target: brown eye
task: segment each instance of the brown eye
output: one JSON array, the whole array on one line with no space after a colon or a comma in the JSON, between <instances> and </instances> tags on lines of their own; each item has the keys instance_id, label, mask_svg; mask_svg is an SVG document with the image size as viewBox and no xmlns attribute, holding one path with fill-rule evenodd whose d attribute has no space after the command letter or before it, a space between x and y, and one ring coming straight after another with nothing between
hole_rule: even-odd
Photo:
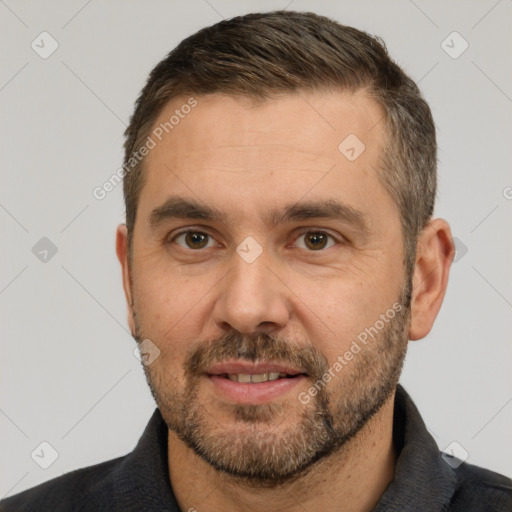
<instances>
[{"instance_id":1,"label":"brown eye","mask_svg":"<svg viewBox=\"0 0 512 512\"><path fill-rule=\"evenodd\" d=\"M173 240L182 247L198 250L212 245L213 239L207 234L202 232L192 231L188 231L180 234Z\"/></svg>"},{"instance_id":2,"label":"brown eye","mask_svg":"<svg viewBox=\"0 0 512 512\"><path fill-rule=\"evenodd\" d=\"M332 236L328 235L327 233L321 232L308 232L303 234L298 238L297 245L298 247L310 250L311 251L317 251L331 247L334 243Z\"/></svg>"}]
</instances>

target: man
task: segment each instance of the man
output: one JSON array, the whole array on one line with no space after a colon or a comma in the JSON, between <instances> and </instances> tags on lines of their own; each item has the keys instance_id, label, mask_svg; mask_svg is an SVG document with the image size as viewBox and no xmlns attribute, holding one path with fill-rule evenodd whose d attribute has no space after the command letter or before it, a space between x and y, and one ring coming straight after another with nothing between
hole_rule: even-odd
<instances>
[{"instance_id":1,"label":"man","mask_svg":"<svg viewBox=\"0 0 512 512\"><path fill-rule=\"evenodd\" d=\"M3 510L294 511L503 511L512 509L512 482L503 476L466 464L446 464L410 399L398 383L408 341L423 338L429 333L445 294L454 248L448 223L432 218L436 186L436 141L432 116L416 85L390 59L381 43L367 34L310 13L282 12L243 16L214 25L186 39L154 69L137 102L126 134L124 176L126 223L118 228L116 246L122 269L130 329L141 350L145 372L158 407L135 450L127 456L68 474L3 501Z\"/></svg>"}]
</instances>

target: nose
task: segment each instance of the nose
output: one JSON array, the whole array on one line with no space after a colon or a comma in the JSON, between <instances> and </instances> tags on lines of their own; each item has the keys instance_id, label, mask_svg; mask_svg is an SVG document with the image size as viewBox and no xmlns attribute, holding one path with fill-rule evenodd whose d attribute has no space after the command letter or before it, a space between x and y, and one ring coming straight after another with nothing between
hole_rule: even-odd
<instances>
[{"instance_id":1,"label":"nose","mask_svg":"<svg viewBox=\"0 0 512 512\"><path fill-rule=\"evenodd\" d=\"M230 269L220 285L219 295L213 311L215 324L222 329L227 331L234 329L245 334L252 334L256 332L263 332L268 333L278 331L286 325L290 317L290 303L288 295L289 290L277 275L271 264L263 254L255 261L248 263L237 254L234 254Z\"/></svg>"}]
</instances>

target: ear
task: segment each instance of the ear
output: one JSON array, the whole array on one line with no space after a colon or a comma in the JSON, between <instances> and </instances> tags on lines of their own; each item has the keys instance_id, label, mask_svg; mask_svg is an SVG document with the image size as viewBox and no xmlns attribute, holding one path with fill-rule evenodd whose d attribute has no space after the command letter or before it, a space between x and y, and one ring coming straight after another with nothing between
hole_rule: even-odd
<instances>
[{"instance_id":1,"label":"ear","mask_svg":"<svg viewBox=\"0 0 512 512\"><path fill-rule=\"evenodd\" d=\"M413 290L411 304L411 319L409 331L409 339L416 340L423 338L429 333L443 301L447 286L450 267L455 254L455 248L448 223L442 219L436 219L429 222L422 232L418 240L413 281Z\"/></svg>"},{"instance_id":2,"label":"ear","mask_svg":"<svg viewBox=\"0 0 512 512\"><path fill-rule=\"evenodd\" d=\"M128 243L127 228L126 224L120 224L117 229L116 234L116 250L117 256L121 265L124 292L127 303L128 315L128 324L133 337L136 332L133 305L132 285L130 271L130 267L128 249Z\"/></svg>"}]
</instances>

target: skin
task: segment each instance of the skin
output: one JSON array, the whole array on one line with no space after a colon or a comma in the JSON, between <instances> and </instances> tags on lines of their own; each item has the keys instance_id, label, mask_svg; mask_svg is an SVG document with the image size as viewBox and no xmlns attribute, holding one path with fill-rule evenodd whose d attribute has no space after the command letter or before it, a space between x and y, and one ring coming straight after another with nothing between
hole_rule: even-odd
<instances>
[{"instance_id":1,"label":"skin","mask_svg":"<svg viewBox=\"0 0 512 512\"><path fill-rule=\"evenodd\" d=\"M187 386L183 366L191 346L201 341L218 339L232 330L245 334L266 333L315 348L330 365L349 348L353 339L396 302L404 286L404 253L398 209L380 182L376 171L385 138L381 108L361 91L356 93L328 92L290 94L256 105L247 100L217 94L198 97L198 106L151 151L146 160L146 180L140 196L133 240L133 262L129 265L126 225L118 226L116 245L128 307L128 321L133 334L141 330L162 352L147 373L162 392L172 386L181 391ZM396 457L392 439L394 393L364 427L342 449L316 462L306 474L286 484L270 487L251 485L216 469L203 460L173 432L169 430L169 470L171 484L181 510L316 511L346 510L371 511L392 479ZM449 225L442 219L434 219L426 227L418 239L410 316L403 335L412 340L423 338L429 332L443 300L454 250ZM204 379L198 383L198 402L209 422L227 434L279 432L294 428L302 406L296 395L313 384L306 379L292 391L276 399L286 414L255 426L238 421L214 388ZM337 200L362 213L366 230L345 219L319 218L282 222L270 227L263 219L269 211L299 202ZM191 199L220 210L223 220L173 219L152 228L150 214L170 196ZM193 229L212 235L211 245L201 250L188 248L183 238L174 238L181 228ZM352 132L365 144L365 151L352 163L336 148ZM250 235L263 249L256 261L248 264L235 250ZM314 251L306 246L304 232L320 231L333 236L326 248ZM164 108L155 125L166 121L188 98L176 98ZM344 392L335 381L327 386L335 398ZM357 366L347 365L346 376Z\"/></svg>"}]
</instances>

